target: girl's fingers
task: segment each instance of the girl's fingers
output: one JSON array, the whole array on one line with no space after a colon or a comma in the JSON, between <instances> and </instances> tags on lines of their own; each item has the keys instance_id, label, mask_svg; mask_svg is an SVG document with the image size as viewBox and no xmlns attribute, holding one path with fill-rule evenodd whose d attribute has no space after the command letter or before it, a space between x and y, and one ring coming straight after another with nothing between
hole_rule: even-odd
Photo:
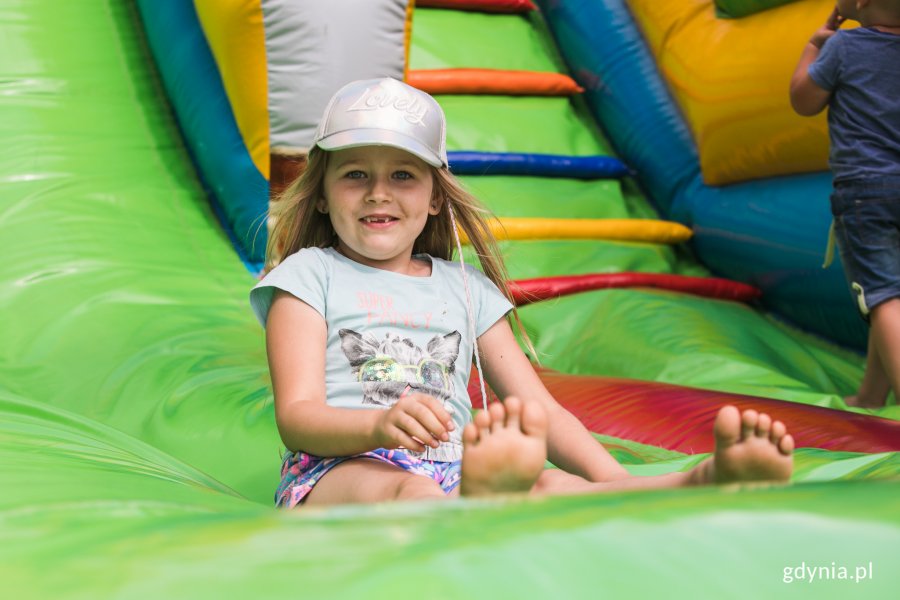
<instances>
[{"instance_id":1,"label":"girl's fingers","mask_svg":"<svg viewBox=\"0 0 900 600\"><path fill-rule=\"evenodd\" d=\"M396 437L397 446L405 448L413 451L420 452L424 451L426 449L425 445L405 433L401 430L398 430L398 434Z\"/></svg>"},{"instance_id":2,"label":"girl's fingers","mask_svg":"<svg viewBox=\"0 0 900 600\"><path fill-rule=\"evenodd\" d=\"M455 426L451 415L435 397L419 393L411 395L413 403L407 408L424 422L426 412L431 415L437 422L438 426L429 425L430 429L439 439L444 432L454 431ZM428 423L433 423L429 417Z\"/></svg>"},{"instance_id":3,"label":"girl's fingers","mask_svg":"<svg viewBox=\"0 0 900 600\"><path fill-rule=\"evenodd\" d=\"M416 446L421 450L426 446L438 447L442 441L450 441L449 431L455 429L449 412L433 397L419 393L405 393L391 410L392 414L391 420L405 435L425 444Z\"/></svg>"},{"instance_id":4,"label":"girl's fingers","mask_svg":"<svg viewBox=\"0 0 900 600\"><path fill-rule=\"evenodd\" d=\"M434 447L438 446L439 442L419 420L413 415L406 413L398 420L398 427L409 436L416 438L425 444Z\"/></svg>"},{"instance_id":5,"label":"girl's fingers","mask_svg":"<svg viewBox=\"0 0 900 600\"><path fill-rule=\"evenodd\" d=\"M442 424L443 424L446 429L452 431L454 427L451 415L436 398L426 395L421 395L422 401Z\"/></svg>"},{"instance_id":6,"label":"girl's fingers","mask_svg":"<svg viewBox=\"0 0 900 600\"><path fill-rule=\"evenodd\" d=\"M449 437L446 426L440 421L438 415L433 412L430 407L425 404L419 404L411 409L411 414L430 434L433 438L443 441L448 441Z\"/></svg>"},{"instance_id":7,"label":"girl's fingers","mask_svg":"<svg viewBox=\"0 0 900 600\"><path fill-rule=\"evenodd\" d=\"M388 433L393 443L393 448L402 447L414 451L420 452L425 450L426 446L412 434L399 424L394 424Z\"/></svg>"}]
</instances>

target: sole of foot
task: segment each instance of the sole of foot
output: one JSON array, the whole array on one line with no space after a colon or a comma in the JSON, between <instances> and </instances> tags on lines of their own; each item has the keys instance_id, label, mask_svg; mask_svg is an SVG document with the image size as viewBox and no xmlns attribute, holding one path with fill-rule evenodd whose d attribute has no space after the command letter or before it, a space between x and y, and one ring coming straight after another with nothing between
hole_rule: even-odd
<instances>
[{"instance_id":1,"label":"sole of foot","mask_svg":"<svg viewBox=\"0 0 900 600\"><path fill-rule=\"evenodd\" d=\"M503 403L495 402L485 411L480 411L463 432L463 446L461 496L484 496L529 491L543 470L547 454L546 442L548 425L546 414L541 406L533 405L525 406L518 398L509 397Z\"/></svg>"}]
</instances>

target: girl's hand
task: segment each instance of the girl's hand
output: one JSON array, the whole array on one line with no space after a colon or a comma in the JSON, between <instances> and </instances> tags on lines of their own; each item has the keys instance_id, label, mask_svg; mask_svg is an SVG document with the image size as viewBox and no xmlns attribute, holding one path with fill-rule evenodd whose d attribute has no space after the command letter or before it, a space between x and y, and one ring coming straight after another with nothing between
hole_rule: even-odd
<instances>
[{"instance_id":1,"label":"girl's hand","mask_svg":"<svg viewBox=\"0 0 900 600\"><path fill-rule=\"evenodd\" d=\"M455 428L451 416L435 398L421 393L403 394L394 406L380 414L375 424L374 437L379 447L390 449L401 447L420 452L428 446L436 448L443 441L449 441L449 432Z\"/></svg>"},{"instance_id":2,"label":"girl's hand","mask_svg":"<svg viewBox=\"0 0 900 600\"><path fill-rule=\"evenodd\" d=\"M846 18L840 15L838 7L835 7L823 26L816 31L810 39L810 43L820 49L824 44L840 27Z\"/></svg>"}]
</instances>

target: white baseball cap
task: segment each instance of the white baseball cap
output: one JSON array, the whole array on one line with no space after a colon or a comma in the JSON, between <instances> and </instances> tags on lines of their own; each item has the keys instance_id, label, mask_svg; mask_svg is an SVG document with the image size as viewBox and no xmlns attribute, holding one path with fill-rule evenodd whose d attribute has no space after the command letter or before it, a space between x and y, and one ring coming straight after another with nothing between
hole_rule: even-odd
<instances>
[{"instance_id":1,"label":"white baseball cap","mask_svg":"<svg viewBox=\"0 0 900 600\"><path fill-rule=\"evenodd\" d=\"M338 90L329 102L312 143L325 150L337 150L362 146L377 145L389 146L407 151L435 167L447 166L445 117L441 107L430 95L393 78L386 78L353 81Z\"/></svg>"}]
</instances>

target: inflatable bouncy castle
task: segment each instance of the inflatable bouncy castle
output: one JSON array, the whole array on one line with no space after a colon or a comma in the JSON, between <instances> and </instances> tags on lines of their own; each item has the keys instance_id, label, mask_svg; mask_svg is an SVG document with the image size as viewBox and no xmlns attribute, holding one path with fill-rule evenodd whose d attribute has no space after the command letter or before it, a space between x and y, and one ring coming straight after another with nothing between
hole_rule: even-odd
<instances>
[{"instance_id":1,"label":"inflatable bouncy castle","mask_svg":"<svg viewBox=\"0 0 900 600\"><path fill-rule=\"evenodd\" d=\"M900 582L895 555L900 536L900 415L894 398L876 412L848 408L843 401L861 381L866 330L837 263L822 269L829 222L826 123L792 115L786 89L800 48L832 9L827 0L290 0L98 0L76 3L30 0L0 10L0 126L7 142L0 151L0 239L7 254L0 273L4 339L0 391L0 579L11 598L306 596L388 598L411 593L428 597L846 597L850 587L862 597L893 597ZM789 486L713 487L540 499L514 498L282 511L272 507L282 448L275 426L263 335L246 298L263 265L269 203L303 165L316 124L330 95L348 80L391 75L434 94L447 114L450 169L491 208L542 378L549 388L633 474L656 474L688 469L709 455L713 415L724 404L758 408L785 422L798 440L794 476Z\"/></svg>"}]
</instances>

